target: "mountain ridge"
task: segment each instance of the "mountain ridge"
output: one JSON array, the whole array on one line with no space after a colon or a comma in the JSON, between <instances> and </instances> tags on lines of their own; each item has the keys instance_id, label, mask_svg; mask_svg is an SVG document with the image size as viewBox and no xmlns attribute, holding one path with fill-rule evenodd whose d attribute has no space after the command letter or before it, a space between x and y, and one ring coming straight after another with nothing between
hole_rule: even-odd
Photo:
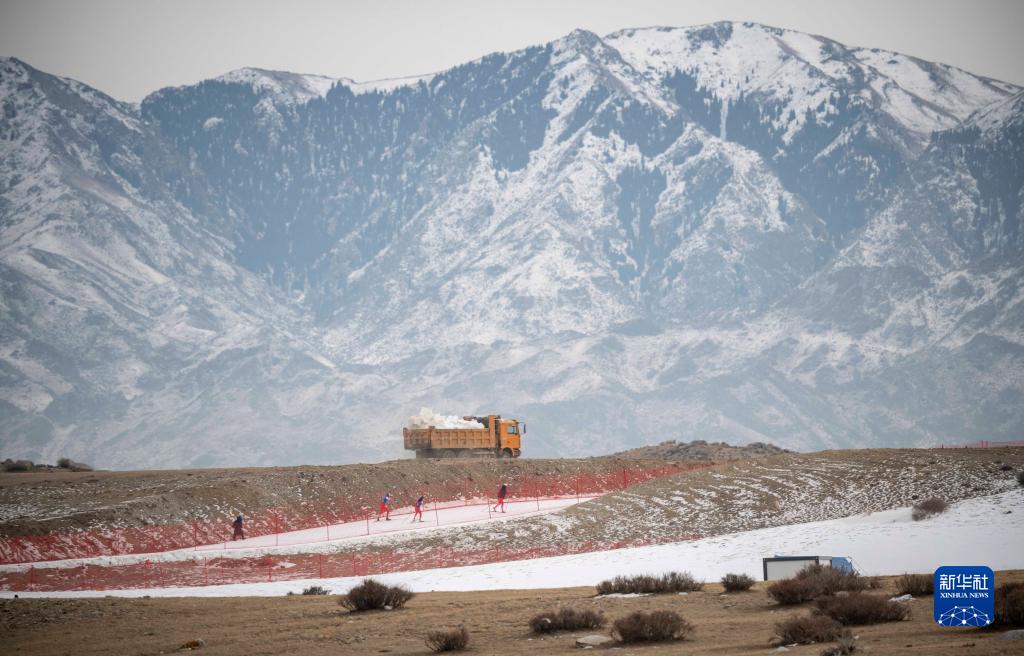
<instances>
[{"instance_id":1,"label":"mountain ridge","mask_svg":"<svg viewBox=\"0 0 1024 656\"><path fill-rule=\"evenodd\" d=\"M245 68L202 83L158 90L136 106L0 61L0 277L5 289L0 327L0 413L12 427L3 445L35 459L69 456L101 466L319 463L398 455L402 419L423 404L462 414L487 409L524 417L538 430L535 455L605 453L672 438L778 443L789 448L922 444L1016 437L1024 423L1012 400L1024 395L1020 294L1021 89L951 67L756 24L720 23L700 27L571 34L544 45L489 55L445 71L380 85ZM49 119L32 122L37 95L50 93Z\"/></svg>"}]
</instances>

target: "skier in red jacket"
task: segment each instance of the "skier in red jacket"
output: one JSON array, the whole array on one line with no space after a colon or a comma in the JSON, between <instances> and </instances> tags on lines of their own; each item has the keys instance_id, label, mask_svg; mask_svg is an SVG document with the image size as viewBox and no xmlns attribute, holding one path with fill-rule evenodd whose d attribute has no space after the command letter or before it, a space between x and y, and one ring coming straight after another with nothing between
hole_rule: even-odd
<instances>
[{"instance_id":1,"label":"skier in red jacket","mask_svg":"<svg viewBox=\"0 0 1024 656\"><path fill-rule=\"evenodd\" d=\"M497 494L498 501L496 505L491 509L495 511L500 509L502 513L505 513L505 499L507 495L508 491L508 483L502 482Z\"/></svg>"},{"instance_id":2,"label":"skier in red jacket","mask_svg":"<svg viewBox=\"0 0 1024 656\"><path fill-rule=\"evenodd\" d=\"M425 501L425 495L421 495L416 501L414 505L414 514L412 518L412 522L416 522L418 517L418 522L423 522L422 507Z\"/></svg>"}]
</instances>

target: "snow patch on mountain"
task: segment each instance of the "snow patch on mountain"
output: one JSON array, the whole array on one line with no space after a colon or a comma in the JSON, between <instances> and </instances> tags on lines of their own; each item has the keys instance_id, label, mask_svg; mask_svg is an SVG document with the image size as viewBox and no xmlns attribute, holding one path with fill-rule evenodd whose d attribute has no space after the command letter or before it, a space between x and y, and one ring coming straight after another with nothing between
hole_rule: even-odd
<instances>
[{"instance_id":1,"label":"snow patch on mountain","mask_svg":"<svg viewBox=\"0 0 1024 656\"><path fill-rule=\"evenodd\" d=\"M1024 91L1019 91L1012 96L995 102L990 105L979 110L972 115L967 123L982 130L989 131L1005 130L1013 124L1020 125L1024 122Z\"/></svg>"},{"instance_id":2,"label":"snow patch on mountain","mask_svg":"<svg viewBox=\"0 0 1024 656\"><path fill-rule=\"evenodd\" d=\"M354 94L373 93L388 93L404 87L413 86L420 84L427 84L438 74L432 73L420 75L390 78L361 82L357 82L347 79L341 80L342 84L352 90Z\"/></svg>"},{"instance_id":3,"label":"snow patch on mountain","mask_svg":"<svg viewBox=\"0 0 1024 656\"><path fill-rule=\"evenodd\" d=\"M659 80L677 70L694 75L700 85L725 103L758 93L780 103L784 109L772 123L777 127L785 127L786 142L802 127L808 114L822 119L831 112L839 90L856 86L883 99L880 108L909 130L922 134L954 127L974 110L1003 98L1007 92L1007 85L978 77L951 66L930 63L896 53L876 49L850 48L824 37L750 23L718 23L693 27L630 29L613 33L604 38L629 62L651 79Z\"/></svg>"},{"instance_id":4,"label":"snow patch on mountain","mask_svg":"<svg viewBox=\"0 0 1024 656\"><path fill-rule=\"evenodd\" d=\"M335 84L352 82L343 78L331 78L326 76L306 74L299 74L255 68L241 68L219 76L215 80L225 83L246 85L259 92L267 92L279 101L291 104L301 104L313 99L323 97Z\"/></svg>"}]
</instances>

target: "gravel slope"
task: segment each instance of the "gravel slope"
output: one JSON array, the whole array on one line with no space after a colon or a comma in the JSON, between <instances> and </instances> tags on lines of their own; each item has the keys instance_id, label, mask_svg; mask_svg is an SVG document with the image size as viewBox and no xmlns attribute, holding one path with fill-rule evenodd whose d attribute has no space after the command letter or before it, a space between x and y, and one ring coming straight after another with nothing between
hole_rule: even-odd
<instances>
[{"instance_id":1,"label":"gravel slope","mask_svg":"<svg viewBox=\"0 0 1024 656\"><path fill-rule=\"evenodd\" d=\"M917 500L937 495L948 502L1003 492L1016 487L1015 472L1024 469L1024 448L938 450L897 449L830 451L808 454L787 454L763 459L722 464L709 469L683 473L643 483L549 515L505 522L499 525L435 531L429 538L391 540L391 548L410 552L439 545L460 548L472 548L495 543L510 549L549 545L570 545L588 541L597 543L632 542L667 542L726 534L762 528L839 518L911 505Z\"/></svg>"}]
</instances>

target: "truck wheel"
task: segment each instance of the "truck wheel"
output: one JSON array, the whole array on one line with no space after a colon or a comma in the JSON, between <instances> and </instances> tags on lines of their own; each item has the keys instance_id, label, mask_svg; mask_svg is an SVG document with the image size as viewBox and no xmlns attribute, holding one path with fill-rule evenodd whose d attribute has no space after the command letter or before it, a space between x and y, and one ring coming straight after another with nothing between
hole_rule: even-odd
<instances>
[{"instance_id":1,"label":"truck wheel","mask_svg":"<svg viewBox=\"0 0 1024 656\"><path fill-rule=\"evenodd\" d=\"M513 450L509 448L505 448L502 452L502 457L509 459L515 457L514 454Z\"/></svg>"}]
</instances>

